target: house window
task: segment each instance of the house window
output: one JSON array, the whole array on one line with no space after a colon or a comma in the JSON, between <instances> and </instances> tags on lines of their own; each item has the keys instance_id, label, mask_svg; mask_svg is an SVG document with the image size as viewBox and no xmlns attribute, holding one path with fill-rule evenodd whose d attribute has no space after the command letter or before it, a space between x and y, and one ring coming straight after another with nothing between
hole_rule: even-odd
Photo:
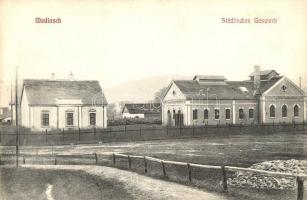
<instances>
[{"instance_id":1,"label":"house window","mask_svg":"<svg viewBox=\"0 0 307 200\"><path fill-rule=\"evenodd\" d=\"M287 117L287 107L288 106L284 105L282 107L282 117Z\"/></svg>"},{"instance_id":2,"label":"house window","mask_svg":"<svg viewBox=\"0 0 307 200\"><path fill-rule=\"evenodd\" d=\"M239 119L243 119L244 117L244 111L241 107L241 109L239 109Z\"/></svg>"},{"instance_id":3,"label":"house window","mask_svg":"<svg viewBox=\"0 0 307 200\"><path fill-rule=\"evenodd\" d=\"M73 113L74 112L67 112L66 115L66 125L69 126L73 126L73 120L74 122L73 116L74 118Z\"/></svg>"},{"instance_id":4,"label":"house window","mask_svg":"<svg viewBox=\"0 0 307 200\"><path fill-rule=\"evenodd\" d=\"M210 110L206 109L204 111L204 119L208 119L209 117L209 111Z\"/></svg>"},{"instance_id":5,"label":"house window","mask_svg":"<svg viewBox=\"0 0 307 200\"><path fill-rule=\"evenodd\" d=\"M249 111L249 118L252 119L254 118L254 109L250 108Z\"/></svg>"},{"instance_id":6,"label":"house window","mask_svg":"<svg viewBox=\"0 0 307 200\"><path fill-rule=\"evenodd\" d=\"M220 115L219 117L219 109L215 109L215 119L219 119Z\"/></svg>"},{"instance_id":7,"label":"house window","mask_svg":"<svg viewBox=\"0 0 307 200\"><path fill-rule=\"evenodd\" d=\"M196 120L198 117L198 111L199 110L195 109L193 111L193 120Z\"/></svg>"},{"instance_id":8,"label":"house window","mask_svg":"<svg viewBox=\"0 0 307 200\"><path fill-rule=\"evenodd\" d=\"M230 109L226 109L225 111L226 119L228 119L229 121L230 117Z\"/></svg>"},{"instance_id":9,"label":"house window","mask_svg":"<svg viewBox=\"0 0 307 200\"><path fill-rule=\"evenodd\" d=\"M42 126L47 127L49 126L49 112L43 111L42 114Z\"/></svg>"},{"instance_id":10,"label":"house window","mask_svg":"<svg viewBox=\"0 0 307 200\"><path fill-rule=\"evenodd\" d=\"M299 117L299 109L298 105L295 105L294 108L294 117Z\"/></svg>"},{"instance_id":11,"label":"house window","mask_svg":"<svg viewBox=\"0 0 307 200\"><path fill-rule=\"evenodd\" d=\"M90 114L90 125L94 125L92 126L96 125L96 113L92 112Z\"/></svg>"},{"instance_id":12,"label":"house window","mask_svg":"<svg viewBox=\"0 0 307 200\"><path fill-rule=\"evenodd\" d=\"M270 117L275 117L275 107L276 106L272 105L270 107Z\"/></svg>"}]
</instances>

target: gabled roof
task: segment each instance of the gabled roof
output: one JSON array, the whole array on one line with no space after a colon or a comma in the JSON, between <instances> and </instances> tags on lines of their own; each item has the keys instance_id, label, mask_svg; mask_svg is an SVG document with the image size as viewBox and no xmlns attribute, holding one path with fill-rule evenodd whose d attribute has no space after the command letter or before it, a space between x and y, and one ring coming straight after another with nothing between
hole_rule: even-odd
<instances>
[{"instance_id":1,"label":"gabled roof","mask_svg":"<svg viewBox=\"0 0 307 200\"><path fill-rule=\"evenodd\" d=\"M276 75L280 75L274 70L263 70L261 71L260 72L260 76L264 76L269 74L273 72L277 73L276 74ZM249 77L253 77L255 74L255 72L254 72L250 74Z\"/></svg>"},{"instance_id":2,"label":"gabled roof","mask_svg":"<svg viewBox=\"0 0 307 200\"><path fill-rule=\"evenodd\" d=\"M23 94L25 90L29 105L56 105L58 99L77 99L81 100L82 104L87 105L91 105L95 102L95 105L106 105L107 101L98 81L88 81L66 80L55 80L43 79L39 80L35 79L28 79L23 81Z\"/></svg>"},{"instance_id":3,"label":"gabled roof","mask_svg":"<svg viewBox=\"0 0 307 200\"><path fill-rule=\"evenodd\" d=\"M159 103L152 103L154 104L148 103L145 103L141 104L125 104L124 109L123 107L122 114L126 108L130 114L157 114L161 113L161 104Z\"/></svg>"},{"instance_id":4,"label":"gabled roof","mask_svg":"<svg viewBox=\"0 0 307 200\"><path fill-rule=\"evenodd\" d=\"M217 75L198 75L194 76L193 80L222 80L222 81L226 80L225 76Z\"/></svg>"},{"instance_id":5,"label":"gabled roof","mask_svg":"<svg viewBox=\"0 0 307 200\"><path fill-rule=\"evenodd\" d=\"M173 81L180 90L186 97L188 99L207 99L206 92L209 87L208 94L209 95L208 99L220 99L218 100L227 99L255 99L254 94L254 82L249 80L247 81L225 81L226 85L204 85L195 80L175 80ZM269 80L261 80L260 85L260 92L263 93L277 82L277 81L283 77L274 77ZM240 87L246 88L246 90L241 88Z\"/></svg>"}]
</instances>

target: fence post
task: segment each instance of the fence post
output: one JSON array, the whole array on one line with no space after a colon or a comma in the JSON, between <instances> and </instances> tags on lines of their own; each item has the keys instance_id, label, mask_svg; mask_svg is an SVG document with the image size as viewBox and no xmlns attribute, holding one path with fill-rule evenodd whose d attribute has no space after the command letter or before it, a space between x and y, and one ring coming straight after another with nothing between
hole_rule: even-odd
<instances>
[{"instance_id":1,"label":"fence post","mask_svg":"<svg viewBox=\"0 0 307 200\"><path fill-rule=\"evenodd\" d=\"M95 163L97 166L98 162L98 159L96 151L94 154L95 158Z\"/></svg>"},{"instance_id":2,"label":"fence post","mask_svg":"<svg viewBox=\"0 0 307 200\"><path fill-rule=\"evenodd\" d=\"M114 152L112 158L113 156L113 165L117 164L116 163L116 159L115 154Z\"/></svg>"},{"instance_id":3,"label":"fence post","mask_svg":"<svg viewBox=\"0 0 307 200\"><path fill-rule=\"evenodd\" d=\"M57 160L55 156L55 159L54 164L57 165Z\"/></svg>"},{"instance_id":4,"label":"fence post","mask_svg":"<svg viewBox=\"0 0 307 200\"><path fill-rule=\"evenodd\" d=\"M25 164L25 156L23 156L23 164Z\"/></svg>"},{"instance_id":5,"label":"fence post","mask_svg":"<svg viewBox=\"0 0 307 200\"><path fill-rule=\"evenodd\" d=\"M142 136L142 132L140 131L142 131L142 127L140 126L139 132L140 138Z\"/></svg>"},{"instance_id":6,"label":"fence post","mask_svg":"<svg viewBox=\"0 0 307 200\"><path fill-rule=\"evenodd\" d=\"M45 133L46 138L45 139L47 144L47 134L48 132L46 128Z\"/></svg>"},{"instance_id":7,"label":"fence post","mask_svg":"<svg viewBox=\"0 0 307 200\"><path fill-rule=\"evenodd\" d=\"M181 137L181 124L179 124L179 134Z\"/></svg>"},{"instance_id":8,"label":"fence post","mask_svg":"<svg viewBox=\"0 0 307 200\"><path fill-rule=\"evenodd\" d=\"M62 140L64 143L64 129L63 127L62 136Z\"/></svg>"},{"instance_id":9,"label":"fence post","mask_svg":"<svg viewBox=\"0 0 307 200\"><path fill-rule=\"evenodd\" d=\"M1 135L2 133L0 130L0 144L2 141Z\"/></svg>"},{"instance_id":10,"label":"fence post","mask_svg":"<svg viewBox=\"0 0 307 200\"><path fill-rule=\"evenodd\" d=\"M297 176L297 200L303 200L304 196L304 181L301 177Z\"/></svg>"},{"instance_id":11,"label":"fence post","mask_svg":"<svg viewBox=\"0 0 307 200\"><path fill-rule=\"evenodd\" d=\"M166 173L165 166L163 161L161 161L162 169L164 178L165 176L166 178Z\"/></svg>"},{"instance_id":12,"label":"fence post","mask_svg":"<svg viewBox=\"0 0 307 200\"><path fill-rule=\"evenodd\" d=\"M130 155L127 156L128 160L128 168L131 169L131 160Z\"/></svg>"},{"instance_id":13,"label":"fence post","mask_svg":"<svg viewBox=\"0 0 307 200\"><path fill-rule=\"evenodd\" d=\"M191 168L189 163L187 163L187 167L188 177L188 179L191 183L192 181Z\"/></svg>"},{"instance_id":14,"label":"fence post","mask_svg":"<svg viewBox=\"0 0 307 200\"><path fill-rule=\"evenodd\" d=\"M80 134L80 128L78 128L78 139L80 142L80 136L81 132Z\"/></svg>"},{"instance_id":15,"label":"fence post","mask_svg":"<svg viewBox=\"0 0 307 200\"><path fill-rule=\"evenodd\" d=\"M168 124L166 127L166 134L168 137Z\"/></svg>"},{"instance_id":16,"label":"fence post","mask_svg":"<svg viewBox=\"0 0 307 200\"><path fill-rule=\"evenodd\" d=\"M145 155L144 158L144 170L146 174L148 172L147 165L147 161Z\"/></svg>"},{"instance_id":17,"label":"fence post","mask_svg":"<svg viewBox=\"0 0 307 200\"><path fill-rule=\"evenodd\" d=\"M193 125L192 130L192 134L194 137L194 122Z\"/></svg>"},{"instance_id":18,"label":"fence post","mask_svg":"<svg viewBox=\"0 0 307 200\"><path fill-rule=\"evenodd\" d=\"M228 188L227 187L227 178L226 173L225 166L221 166L222 174L223 182L222 180L223 186L223 191L226 192L227 192Z\"/></svg>"}]
</instances>

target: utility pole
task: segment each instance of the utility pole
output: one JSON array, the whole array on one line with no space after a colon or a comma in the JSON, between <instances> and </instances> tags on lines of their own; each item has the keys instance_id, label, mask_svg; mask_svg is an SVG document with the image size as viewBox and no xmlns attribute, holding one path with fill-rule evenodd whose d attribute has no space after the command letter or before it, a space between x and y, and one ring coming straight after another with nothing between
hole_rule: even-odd
<instances>
[{"instance_id":1,"label":"utility pole","mask_svg":"<svg viewBox=\"0 0 307 200\"><path fill-rule=\"evenodd\" d=\"M15 112L16 128L16 167L18 167L19 150L19 131L18 114L18 67L16 67L15 82Z\"/></svg>"},{"instance_id":2,"label":"utility pole","mask_svg":"<svg viewBox=\"0 0 307 200\"><path fill-rule=\"evenodd\" d=\"M10 100L11 106L11 125L13 125L13 116L14 115L13 111L14 113L13 108L13 89L12 76L11 79L11 102Z\"/></svg>"}]
</instances>

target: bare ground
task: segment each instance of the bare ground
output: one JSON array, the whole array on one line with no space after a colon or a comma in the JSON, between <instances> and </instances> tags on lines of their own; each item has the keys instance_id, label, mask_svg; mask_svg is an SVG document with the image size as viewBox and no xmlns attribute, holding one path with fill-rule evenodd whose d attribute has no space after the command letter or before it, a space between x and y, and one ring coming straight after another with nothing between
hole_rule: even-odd
<instances>
[{"instance_id":1,"label":"bare ground","mask_svg":"<svg viewBox=\"0 0 307 200\"><path fill-rule=\"evenodd\" d=\"M89 200L94 199L172 199L184 200L188 199L225 200L233 200L236 198L226 196L217 193L209 192L167 181L155 179L130 172L107 167L95 166L86 166L46 165L42 166L34 165L25 165L18 169L10 167L4 167L0 168L0 175L1 184L0 197L4 200L17 200L26 199L37 200L37 199L58 200L63 199L68 200L72 199L77 200L85 199ZM52 191L50 191L50 184L52 187ZM47 194L49 189L49 199Z\"/></svg>"}]
</instances>

